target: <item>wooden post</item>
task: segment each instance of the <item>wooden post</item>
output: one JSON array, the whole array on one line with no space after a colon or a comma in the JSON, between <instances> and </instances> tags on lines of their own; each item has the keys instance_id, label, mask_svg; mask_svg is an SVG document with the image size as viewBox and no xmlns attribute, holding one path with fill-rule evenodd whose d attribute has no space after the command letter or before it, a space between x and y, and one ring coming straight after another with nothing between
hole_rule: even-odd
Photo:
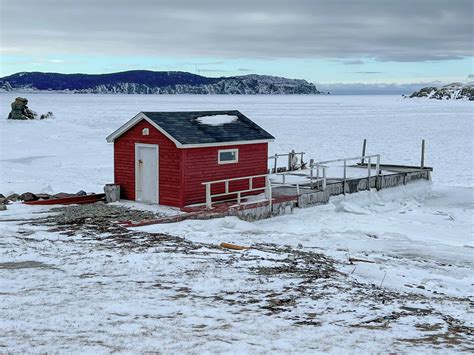
<instances>
[{"instance_id":1,"label":"wooden post","mask_svg":"<svg viewBox=\"0 0 474 355\"><path fill-rule=\"evenodd\" d=\"M380 155L377 155L376 164L376 188L378 192L381 188L381 183L382 177L379 175L381 175L380 166Z\"/></svg>"},{"instance_id":2,"label":"wooden post","mask_svg":"<svg viewBox=\"0 0 474 355\"><path fill-rule=\"evenodd\" d=\"M313 169L314 159L310 159L309 165L310 171L310 187L312 190L313 186Z\"/></svg>"},{"instance_id":3,"label":"wooden post","mask_svg":"<svg viewBox=\"0 0 474 355\"><path fill-rule=\"evenodd\" d=\"M295 152L293 149L290 153L289 151L288 158L288 171L294 170L292 168L293 157L295 156Z\"/></svg>"},{"instance_id":4,"label":"wooden post","mask_svg":"<svg viewBox=\"0 0 474 355\"><path fill-rule=\"evenodd\" d=\"M425 148L425 141L423 138L422 142L421 151L421 169L425 168L424 167Z\"/></svg>"},{"instance_id":5,"label":"wooden post","mask_svg":"<svg viewBox=\"0 0 474 355\"><path fill-rule=\"evenodd\" d=\"M266 198L269 200L270 216L272 215L272 190L271 181L269 176L266 176L265 179L266 188L265 191Z\"/></svg>"},{"instance_id":6,"label":"wooden post","mask_svg":"<svg viewBox=\"0 0 474 355\"><path fill-rule=\"evenodd\" d=\"M367 190L370 191L371 187L370 188L371 172L371 159L369 156L368 161L368 186Z\"/></svg>"},{"instance_id":7,"label":"wooden post","mask_svg":"<svg viewBox=\"0 0 474 355\"><path fill-rule=\"evenodd\" d=\"M347 162L348 161L344 160L344 164L343 181L343 193L345 196L346 192L345 188L346 186L346 172Z\"/></svg>"},{"instance_id":8,"label":"wooden post","mask_svg":"<svg viewBox=\"0 0 474 355\"><path fill-rule=\"evenodd\" d=\"M278 154L275 154L274 165L274 172L276 175L277 171L277 162Z\"/></svg>"},{"instance_id":9,"label":"wooden post","mask_svg":"<svg viewBox=\"0 0 474 355\"><path fill-rule=\"evenodd\" d=\"M323 167L323 190L326 190L326 167Z\"/></svg>"},{"instance_id":10,"label":"wooden post","mask_svg":"<svg viewBox=\"0 0 474 355\"><path fill-rule=\"evenodd\" d=\"M206 206L209 210L212 206L211 197L211 187L209 183L207 183L206 186Z\"/></svg>"},{"instance_id":11,"label":"wooden post","mask_svg":"<svg viewBox=\"0 0 474 355\"><path fill-rule=\"evenodd\" d=\"M367 139L364 139L363 144L362 152L362 156L364 157L366 153L366 149ZM361 164L363 165L365 161L365 160L363 157L361 160Z\"/></svg>"}]
</instances>

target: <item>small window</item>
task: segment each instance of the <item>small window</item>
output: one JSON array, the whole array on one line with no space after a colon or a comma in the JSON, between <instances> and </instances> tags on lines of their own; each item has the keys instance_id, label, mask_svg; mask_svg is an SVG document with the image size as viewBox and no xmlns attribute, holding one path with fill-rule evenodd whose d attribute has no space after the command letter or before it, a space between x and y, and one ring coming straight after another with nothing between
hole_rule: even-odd
<instances>
[{"instance_id":1,"label":"small window","mask_svg":"<svg viewBox=\"0 0 474 355\"><path fill-rule=\"evenodd\" d=\"M237 163L238 161L238 149L229 149L225 150L219 150L218 155L218 163L221 164Z\"/></svg>"},{"instance_id":2,"label":"small window","mask_svg":"<svg viewBox=\"0 0 474 355\"><path fill-rule=\"evenodd\" d=\"M145 136L149 135L149 128L143 128L142 133L143 136Z\"/></svg>"}]
</instances>

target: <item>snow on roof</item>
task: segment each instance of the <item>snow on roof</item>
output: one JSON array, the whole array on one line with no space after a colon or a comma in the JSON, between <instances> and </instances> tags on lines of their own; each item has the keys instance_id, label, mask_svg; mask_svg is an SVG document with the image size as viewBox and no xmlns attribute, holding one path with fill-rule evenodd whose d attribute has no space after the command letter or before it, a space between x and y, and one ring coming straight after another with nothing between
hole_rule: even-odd
<instances>
[{"instance_id":1,"label":"snow on roof","mask_svg":"<svg viewBox=\"0 0 474 355\"><path fill-rule=\"evenodd\" d=\"M237 120L238 118L237 116L224 114L225 115L208 115L199 117L196 119L199 123L207 125L215 126L219 126L225 124L231 123Z\"/></svg>"}]
</instances>

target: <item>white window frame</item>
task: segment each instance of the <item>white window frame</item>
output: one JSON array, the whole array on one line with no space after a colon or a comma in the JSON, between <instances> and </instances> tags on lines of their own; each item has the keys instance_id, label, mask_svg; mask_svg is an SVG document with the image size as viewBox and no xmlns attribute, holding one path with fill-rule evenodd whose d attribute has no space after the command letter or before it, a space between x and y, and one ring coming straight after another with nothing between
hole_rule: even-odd
<instances>
[{"instance_id":1,"label":"white window frame","mask_svg":"<svg viewBox=\"0 0 474 355\"><path fill-rule=\"evenodd\" d=\"M228 149L218 150L218 163L219 165L224 164L229 164L238 163L239 161L239 149L237 148L233 148L235 149ZM221 160L221 153L228 153L230 152L234 152L235 154L235 160L231 160L227 161L228 160L222 161Z\"/></svg>"}]
</instances>

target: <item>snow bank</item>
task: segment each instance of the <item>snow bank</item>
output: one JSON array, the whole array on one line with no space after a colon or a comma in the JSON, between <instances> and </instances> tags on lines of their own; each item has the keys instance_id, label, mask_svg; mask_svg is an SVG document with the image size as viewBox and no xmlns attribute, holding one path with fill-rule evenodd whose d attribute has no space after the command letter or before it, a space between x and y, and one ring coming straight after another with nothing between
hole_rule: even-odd
<instances>
[{"instance_id":1,"label":"snow bank","mask_svg":"<svg viewBox=\"0 0 474 355\"><path fill-rule=\"evenodd\" d=\"M205 221L189 220L174 224L152 225L136 229L144 231L182 236L197 242L214 243L229 242L241 245L249 245L260 242L267 242L319 250L345 263L351 257L373 260L374 264L347 266L346 272L352 272L357 280L379 284L386 273L384 285L397 291L412 292L417 285L458 296L474 291L474 279L469 270L473 267L472 256L474 241L472 234L473 188L452 187L439 189L429 183L421 182L380 191L362 192L350 195L332 197L329 204L305 209L297 209L294 213L252 223L245 222L233 217Z\"/></svg>"}]
</instances>

